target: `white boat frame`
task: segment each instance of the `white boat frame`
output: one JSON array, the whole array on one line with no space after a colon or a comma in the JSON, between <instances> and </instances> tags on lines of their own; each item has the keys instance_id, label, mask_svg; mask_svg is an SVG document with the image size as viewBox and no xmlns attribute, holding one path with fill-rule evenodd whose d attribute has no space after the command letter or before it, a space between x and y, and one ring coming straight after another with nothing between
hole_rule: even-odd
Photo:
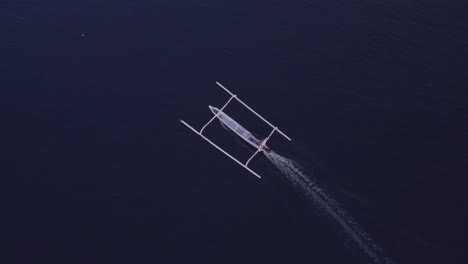
<instances>
[{"instance_id":1,"label":"white boat frame","mask_svg":"<svg viewBox=\"0 0 468 264\"><path fill-rule=\"evenodd\" d=\"M183 124L189 128L195 133L205 140L224 154L230 158L250 172L256 177L260 178L262 177L250 168L248 166L249 163L259 152L264 151L263 149L267 142L273 134L276 131L288 140L291 141L289 137L281 131L256 112L220 83L216 81L216 84L224 90L231 96L229 99L217 113L198 131L184 121L180 120ZM264 139L260 145L255 153L244 163L241 162L230 154L214 143L209 139L203 135L203 131L212 121L218 117L226 107L233 99L235 99L267 124L273 129L267 138Z\"/></svg>"}]
</instances>

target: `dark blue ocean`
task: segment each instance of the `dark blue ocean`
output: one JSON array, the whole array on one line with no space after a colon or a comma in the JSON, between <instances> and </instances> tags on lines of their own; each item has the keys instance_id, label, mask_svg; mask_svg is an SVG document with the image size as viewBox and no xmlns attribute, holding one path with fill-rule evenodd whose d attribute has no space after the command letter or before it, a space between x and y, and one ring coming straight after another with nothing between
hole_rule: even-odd
<instances>
[{"instance_id":1,"label":"dark blue ocean","mask_svg":"<svg viewBox=\"0 0 468 264\"><path fill-rule=\"evenodd\" d=\"M207 105L221 107L229 96L214 83L219 81L293 139L290 143L276 133L267 144L278 153L300 164L312 179L336 201L372 239L392 263L468 263L467 195L468 105L468 5L466 1L341 1L207 1L112 1L100 0L58 1L8 0L0 2L0 100L1 118L0 221L0 263L374 263L332 218L293 187L263 155L252 161L252 167L263 177L260 181L206 143L179 122L181 118L198 129L213 116ZM215 122L205 130L208 137L243 161L255 151ZM225 111L259 137L268 136L269 128L239 104L231 104Z\"/></svg>"}]
</instances>

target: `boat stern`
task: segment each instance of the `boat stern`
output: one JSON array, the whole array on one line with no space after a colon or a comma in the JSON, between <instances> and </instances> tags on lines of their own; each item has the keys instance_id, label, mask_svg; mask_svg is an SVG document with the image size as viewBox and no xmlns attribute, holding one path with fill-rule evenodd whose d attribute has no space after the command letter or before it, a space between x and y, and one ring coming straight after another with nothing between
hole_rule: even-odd
<instances>
[{"instance_id":1,"label":"boat stern","mask_svg":"<svg viewBox=\"0 0 468 264\"><path fill-rule=\"evenodd\" d=\"M261 149L266 153L270 153L271 151L271 149L267 146L266 145Z\"/></svg>"}]
</instances>

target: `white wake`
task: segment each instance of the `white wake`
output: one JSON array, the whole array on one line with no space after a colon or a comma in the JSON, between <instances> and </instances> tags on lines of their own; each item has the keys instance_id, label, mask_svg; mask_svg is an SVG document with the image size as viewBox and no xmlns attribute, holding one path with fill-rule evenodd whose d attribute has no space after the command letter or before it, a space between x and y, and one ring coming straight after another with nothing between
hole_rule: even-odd
<instances>
[{"instance_id":1,"label":"white wake","mask_svg":"<svg viewBox=\"0 0 468 264\"><path fill-rule=\"evenodd\" d=\"M391 260L383 254L382 250L376 245L367 233L362 230L350 216L346 213L344 209L321 188L301 170L297 163L278 154L272 151L269 153L265 153L266 157L283 173L287 180L303 193L316 205L326 212L351 238L364 252L368 256L376 263L391 263Z\"/></svg>"}]
</instances>

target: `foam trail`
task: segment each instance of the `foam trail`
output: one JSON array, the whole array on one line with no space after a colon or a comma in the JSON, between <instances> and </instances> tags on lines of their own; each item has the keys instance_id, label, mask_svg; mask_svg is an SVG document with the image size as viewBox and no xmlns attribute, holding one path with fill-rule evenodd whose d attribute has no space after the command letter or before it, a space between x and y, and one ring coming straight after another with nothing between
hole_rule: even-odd
<instances>
[{"instance_id":1,"label":"foam trail","mask_svg":"<svg viewBox=\"0 0 468 264\"><path fill-rule=\"evenodd\" d=\"M382 251L372 240L367 233L361 230L353 219L321 188L317 184L301 171L300 167L293 161L279 155L272 151L269 153L265 153L266 157L285 175L287 179L317 205L320 207L333 218L362 250L376 263L391 263L390 259L384 256Z\"/></svg>"}]
</instances>

